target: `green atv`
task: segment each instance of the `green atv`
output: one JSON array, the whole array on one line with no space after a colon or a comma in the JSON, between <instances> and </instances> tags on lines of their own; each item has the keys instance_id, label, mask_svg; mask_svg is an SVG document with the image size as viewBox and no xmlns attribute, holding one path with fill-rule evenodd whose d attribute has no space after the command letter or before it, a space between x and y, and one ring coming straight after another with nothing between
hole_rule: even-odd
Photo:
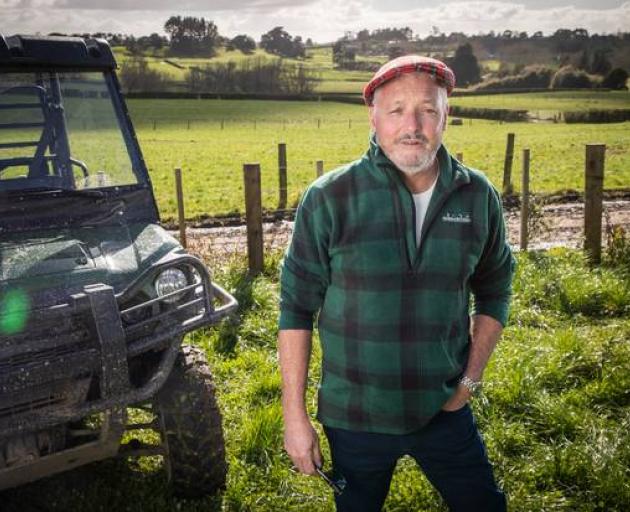
<instances>
[{"instance_id":1,"label":"green atv","mask_svg":"<svg viewBox=\"0 0 630 512\"><path fill-rule=\"evenodd\" d=\"M116 62L106 41L64 37L0 36L0 490L116 455L162 455L176 494L195 498L215 491L225 485L226 465L221 418L208 365L200 351L181 345L184 334L215 323L236 309L236 300L211 280L207 268L158 225L159 217L148 172L115 74ZM133 438L132 432L149 430L147 437L161 440L153 443Z\"/></svg>"}]
</instances>

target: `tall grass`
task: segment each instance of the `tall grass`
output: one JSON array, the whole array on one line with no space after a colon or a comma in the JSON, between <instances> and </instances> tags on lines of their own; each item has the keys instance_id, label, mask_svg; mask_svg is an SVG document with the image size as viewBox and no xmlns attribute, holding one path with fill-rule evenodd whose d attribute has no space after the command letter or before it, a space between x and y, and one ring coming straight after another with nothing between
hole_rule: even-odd
<instances>
[{"instance_id":1,"label":"tall grass","mask_svg":"<svg viewBox=\"0 0 630 512\"><path fill-rule=\"evenodd\" d=\"M472 404L498 478L508 497L510 510L517 512L558 511L585 512L626 511L630 498L630 282L623 267L611 265L591 270L581 252L560 249L519 255L511 320L486 372L484 398ZM133 511L322 511L334 509L330 491L319 479L297 475L283 451L279 376L275 349L279 254L267 259L265 273L255 278L246 276L244 259L215 268L215 278L233 291L241 303L238 316L229 324L191 336L188 341L205 348L211 362L224 419L229 465L228 486L223 495L196 502L174 500L168 493L162 468L156 463L112 461L71 472L69 479L56 478L5 494L4 510L41 510L59 511L123 509ZM440 498L410 459L404 457L397 467L385 508L386 512L446 511ZM307 396L309 411L314 415L320 353L316 337ZM324 456L329 467L328 449L323 441Z\"/></svg>"}]
</instances>

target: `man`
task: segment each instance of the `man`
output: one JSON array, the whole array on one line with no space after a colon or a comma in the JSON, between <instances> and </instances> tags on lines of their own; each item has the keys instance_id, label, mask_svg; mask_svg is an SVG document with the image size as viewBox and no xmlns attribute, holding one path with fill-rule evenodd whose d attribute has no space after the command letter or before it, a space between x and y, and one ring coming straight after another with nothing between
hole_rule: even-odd
<instances>
[{"instance_id":1,"label":"man","mask_svg":"<svg viewBox=\"0 0 630 512\"><path fill-rule=\"evenodd\" d=\"M322 177L309 186L298 209L293 237L282 267L279 353L282 377L286 451L300 472L313 475L322 462L318 439L304 403L314 315L319 312L318 323L323 357L318 399L318 419L323 424L330 446L335 477L346 481L345 490L335 498L338 511L379 511L384 503L397 459L406 454L413 456L452 511L505 511L505 496L498 489L468 403L481 384L483 371L507 320L513 266L498 195L482 174L466 167L450 156L441 142L447 119L447 97L454 85L454 74L443 62L417 56L403 56L384 65L363 89L373 134L367 153L360 159ZM471 318L469 314L470 294L475 299Z\"/></svg>"}]
</instances>

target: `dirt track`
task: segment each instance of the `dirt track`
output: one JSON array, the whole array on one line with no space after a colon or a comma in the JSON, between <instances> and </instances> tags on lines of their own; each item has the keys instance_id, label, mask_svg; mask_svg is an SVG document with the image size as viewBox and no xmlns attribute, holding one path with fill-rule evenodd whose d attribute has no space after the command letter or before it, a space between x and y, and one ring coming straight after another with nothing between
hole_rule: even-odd
<instances>
[{"instance_id":1,"label":"dirt track","mask_svg":"<svg viewBox=\"0 0 630 512\"><path fill-rule=\"evenodd\" d=\"M542 227L534 231L530 236L529 249L543 249L556 246L581 247L583 242L584 220L584 203L560 203L547 205L542 208ZM194 252L208 256L217 257L246 251L247 244L245 226L234 226L230 227L204 228L187 228L189 248ZM630 234L630 200L626 199L604 201L604 216L602 230L602 244L606 244L606 226L620 226ZM263 227L265 244L266 249L287 247L293 227L293 222L283 220L271 223L265 223ZM506 212L510 243L517 249L519 244L520 214L517 209Z\"/></svg>"}]
</instances>

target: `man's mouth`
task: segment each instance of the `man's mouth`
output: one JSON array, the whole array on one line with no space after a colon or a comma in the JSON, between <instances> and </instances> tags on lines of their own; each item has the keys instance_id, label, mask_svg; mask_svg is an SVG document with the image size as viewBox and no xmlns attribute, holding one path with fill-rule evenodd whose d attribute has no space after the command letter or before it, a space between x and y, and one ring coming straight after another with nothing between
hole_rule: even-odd
<instances>
[{"instance_id":1,"label":"man's mouth","mask_svg":"<svg viewBox=\"0 0 630 512\"><path fill-rule=\"evenodd\" d=\"M428 142L425 138L409 137L405 136L398 139L397 143L407 146L416 146L421 145L425 146L429 143Z\"/></svg>"}]
</instances>

